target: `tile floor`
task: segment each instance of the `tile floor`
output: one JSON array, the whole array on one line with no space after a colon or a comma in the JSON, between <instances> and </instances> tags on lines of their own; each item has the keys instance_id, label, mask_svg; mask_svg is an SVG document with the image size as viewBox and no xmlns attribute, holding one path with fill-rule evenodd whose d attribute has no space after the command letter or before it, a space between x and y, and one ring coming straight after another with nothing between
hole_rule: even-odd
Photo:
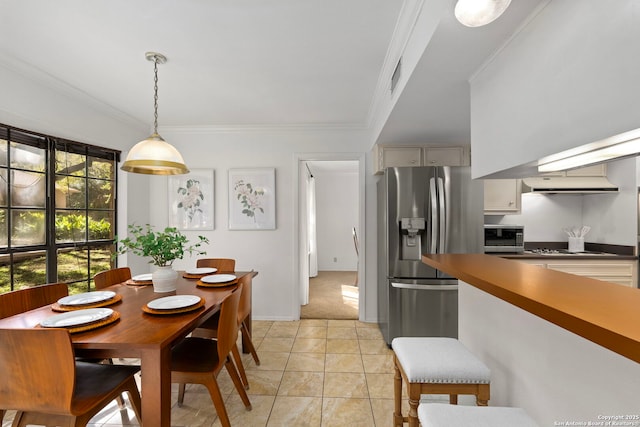
<instances>
[{"instance_id":1,"label":"tile floor","mask_svg":"<svg viewBox=\"0 0 640 427\"><path fill-rule=\"evenodd\" d=\"M253 340L262 363L257 367L250 355L243 355L250 386L248 392L252 405L251 412L245 409L224 368L218 378L233 426L251 427L270 426L348 426L352 427L391 426L393 409L393 363L392 352L386 345L376 324L347 320L325 320L305 319L293 322L253 321ZM214 427L221 426L208 393L204 387L197 385L188 385L183 407L176 405L177 389L173 387L172 427ZM108 427L138 425L130 409L122 411L113 403L91 420L90 427ZM8 427L13 416L11 412L6 415L2 427ZM403 411L406 415L408 405L405 398Z\"/></svg>"}]
</instances>

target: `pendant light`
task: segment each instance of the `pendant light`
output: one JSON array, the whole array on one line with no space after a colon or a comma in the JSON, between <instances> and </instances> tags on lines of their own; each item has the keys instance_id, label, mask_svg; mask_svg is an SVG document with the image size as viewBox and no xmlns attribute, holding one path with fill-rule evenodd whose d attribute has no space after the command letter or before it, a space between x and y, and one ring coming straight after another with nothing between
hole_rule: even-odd
<instances>
[{"instance_id":1,"label":"pendant light","mask_svg":"<svg viewBox=\"0 0 640 427\"><path fill-rule=\"evenodd\" d=\"M148 61L154 61L154 133L144 140L139 142L130 150L124 163L120 169L129 172L156 175L175 175L188 173L189 171L181 155L178 150L164 140L157 132L158 124L158 63L164 64L167 60L165 56L161 54L153 52L147 52L145 55Z\"/></svg>"},{"instance_id":2,"label":"pendant light","mask_svg":"<svg viewBox=\"0 0 640 427\"><path fill-rule=\"evenodd\" d=\"M458 21L464 25L470 27L477 27L489 24L500 16L510 4L511 0L458 0L455 7L454 13Z\"/></svg>"}]
</instances>

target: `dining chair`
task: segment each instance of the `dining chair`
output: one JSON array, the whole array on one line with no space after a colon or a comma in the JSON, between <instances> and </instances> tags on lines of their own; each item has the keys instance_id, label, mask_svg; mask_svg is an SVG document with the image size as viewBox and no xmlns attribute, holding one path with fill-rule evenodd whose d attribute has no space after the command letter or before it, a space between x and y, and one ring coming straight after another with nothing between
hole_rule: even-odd
<instances>
[{"instance_id":1,"label":"dining chair","mask_svg":"<svg viewBox=\"0 0 640 427\"><path fill-rule=\"evenodd\" d=\"M112 285L122 283L132 278L131 271L129 267L119 267L121 268L116 268L97 273L93 278L95 287L98 291Z\"/></svg>"},{"instance_id":2,"label":"dining chair","mask_svg":"<svg viewBox=\"0 0 640 427\"><path fill-rule=\"evenodd\" d=\"M196 263L196 267L210 267L217 268L218 272L235 272L235 259L223 258L204 258L202 259L198 259Z\"/></svg>"},{"instance_id":3,"label":"dining chair","mask_svg":"<svg viewBox=\"0 0 640 427\"><path fill-rule=\"evenodd\" d=\"M0 294L0 319L8 317L50 304L54 303L59 299L68 295L68 286L64 283L54 283L29 287Z\"/></svg>"},{"instance_id":4,"label":"dining chair","mask_svg":"<svg viewBox=\"0 0 640 427\"><path fill-rule=\"evenodd\" d=\"M0 329L0 375L3 380L0 386L0 407L17 410L12 427L21 427L29 424L44 425L55 425L69 427L85 426L92 417L123 392L127 392L136 418L140 421L141 400L134 376L140 369L135 366L113 365L103 365L76 361L69 331L61 328L31 328L29 329Z\"/></svg>"},{"instance_id":5,"label":"dining chair","mask_svg":"<svg viewBox=\"0 0 640 427\"><path fill-rule=\"evenodd\" d=\"M97 291L113 285L122 283L132 278L130 267L121 267L100 272L95 275L93 279L95 288ZM100 363L113 364L113 359L109 358L105 359L83 358L82 361L94 363ZM126 406L123 398L120 396L116 399L120 410Z\"/></svg>"},{"instance_id":6,"label":"dining chair","mask_svg":"<svg viewBox=\"0 0 640 427\"><path fill-rule=\"evenodd\" d=\"M237 318L239 328L249 351L255 361L256 365L260 365L260 360L253 344L247 323L251 309L252 275L247 274L238 279L242 286ZM192 335L197 337L212 338L216 338L218 333L218 328L219 316L214 315L193 331ZM248 389L249 385L240 353L236 344L231 350L237 368L245 388Z\"/></svg>"},{"instance_id":7,"label":"dining chair","mask_svg":"<svg viewBox=\"0 0 640 427\"><path fill-rule=\"evenodd\" d=\"M68 286L64 283L57 283L53 284L48 284L30 287L0 294L0 319L8 317L50 304L54 303L59 299L68 295ZM0 425L5 415L5 410L0 408Z\"/></svg>"},{"instance_id":8,"label":"dining chair","mask_svg":"<svg viewBox=\"0 0 640 427\"><path fill-rule=\"evenodd\" d=\"M238 334L237 312L243 284L239 284L237 288L221 303L218 340L191 336L184 339L172 349L171 360L171 381L179 384L178 405L182 406L184 399L185 384L201 384L207 387L219 418L223 427L230 427L230 422L217 380L217 377L223 366L226 368L246 408L251 410L251 404L231 357L232 348L236 346Z\"/></svg>"}]
</instances>

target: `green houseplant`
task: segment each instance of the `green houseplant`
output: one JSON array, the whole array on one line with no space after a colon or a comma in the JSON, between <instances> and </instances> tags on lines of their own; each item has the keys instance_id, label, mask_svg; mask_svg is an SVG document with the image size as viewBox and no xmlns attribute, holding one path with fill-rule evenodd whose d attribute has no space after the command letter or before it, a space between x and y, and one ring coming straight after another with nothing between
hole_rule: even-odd
<instances>
[{"instance_id":1,"label":"green houseplant","mask_svg":"<svg viewBox=\"0 0 640 427\"><path fill-rule=\"evenodd\" d=\"M191 255L203 255L207 253L199 249L203 244L210 243L205 236L198 236L198 242L190 245L186 237L176 227L167 227L162 231L156 231L148 224L144 227L132 223L128 228L128 237L121 239L116 238L117 245L116 254L122 254L129 252L139 256L152 258L150 263L158 267L152 274L152 279L156 292L166 292L174 290L177 273L170 267L175 259L182 259L187 252Z\"/></svg>"}]
</instances>

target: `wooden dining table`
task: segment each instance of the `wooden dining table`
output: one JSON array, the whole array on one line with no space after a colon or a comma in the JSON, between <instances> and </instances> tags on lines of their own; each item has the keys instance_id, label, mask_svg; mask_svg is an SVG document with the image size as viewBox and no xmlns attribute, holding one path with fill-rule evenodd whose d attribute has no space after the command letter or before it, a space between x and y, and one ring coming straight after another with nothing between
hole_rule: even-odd
<instances>
[{"instance_id":1,"label":"wooden dining table","mask_svg":"<svg viewBox=\"0 0 640 427\"><path fill-rule=\"evenodd\" d=\"M141 372L142 420L144 426L156 427L170 427L171 413L171 380L170 359L172 346L183 338L220 309L220 304L236 286L206 287L197 286L197 280L184 278L180 270L176 291L164 293L154 293L152 285L144 286L130 285L125 283L114 285L104 289L113 291L120 296L121 300L108 307L119 313L120 317L116 322L88 331L72 333L71 337L77 357L104 358L140 358ZM178 314L150 314L142 310L149 301L171 295L196 295L204 299L204 305L197 310ZM38 327L43 320L59 313L52 310L52 306L46 306L0 320L0 328L29 328ZM247 274L255 276L257 272L234 272L238 279ZM46 357L46 349L43 349L43 357Z\"/></svg>"}]
</instances>

